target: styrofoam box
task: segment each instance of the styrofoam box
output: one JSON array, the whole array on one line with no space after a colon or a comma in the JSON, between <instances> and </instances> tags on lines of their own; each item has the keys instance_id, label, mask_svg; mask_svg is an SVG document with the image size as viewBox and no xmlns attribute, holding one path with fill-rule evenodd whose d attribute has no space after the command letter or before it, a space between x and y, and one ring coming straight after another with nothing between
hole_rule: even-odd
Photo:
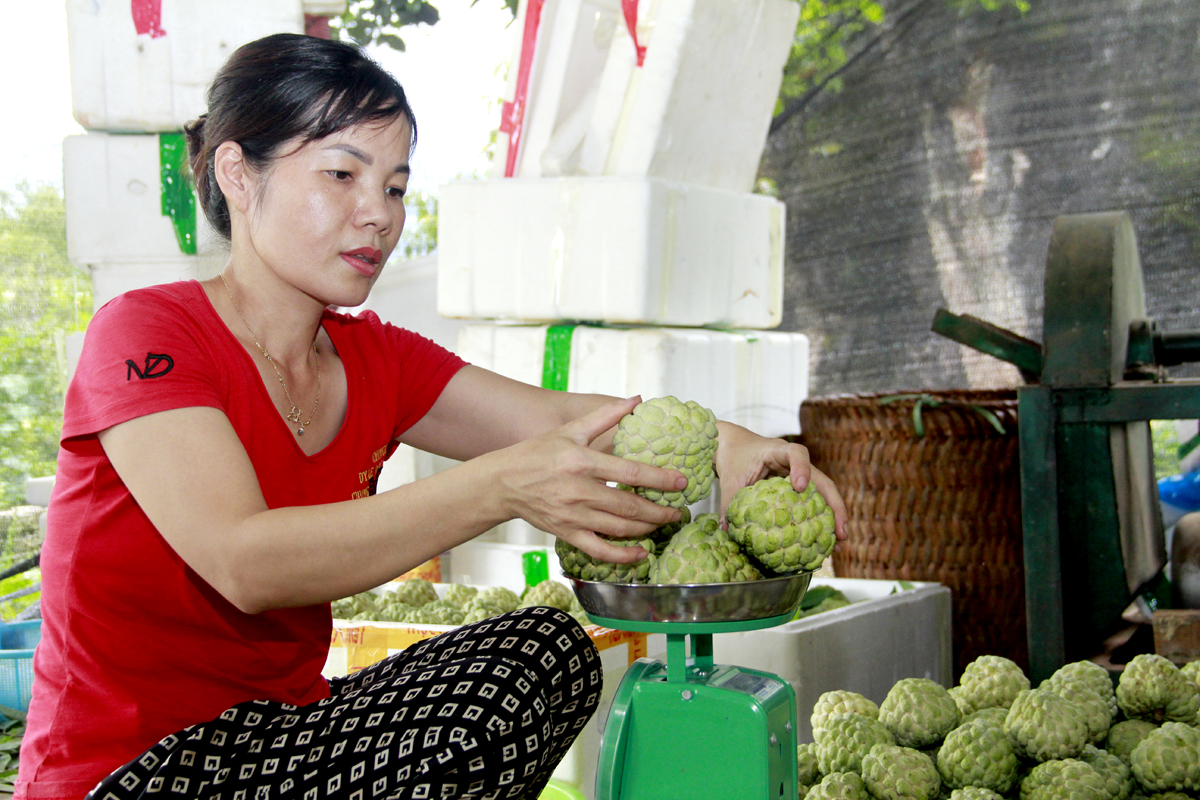
<instances>
[{"instance_id":1,"label":"styrofoam box","mask_svg":"<svg viewBox=\"0 0 1200 800\"><path fill-rule=\"evenodd\" d=\"M825 691L852 690L880 704L896 681L905 678L927 678L950 688L952 679L951 591L938 583L914 583L906 590L896 581L824 578L815 578L810 586L828 585L841 590L853 604L764 630L714 635L714 661L769 671L789 681L797 692L799 742L812 742L811 714L814 704Z\"/></svg>"},{"instance_id":2,"label":"styrofoam box","mask_svg":"<svg viewBox=\"0 0 1200 800\"><path fill-rule=\"evenodd\" d=\"M543 6L515 175L519 177L566 175L652 176L741 191L749 191L755 179L798 18L799 6L789 0L665 0L639 4L638 43L647 49L641 68L618 0L550 0ZM515 94L521 42L517 45L509 75L508 100ZM501 137L501 151L507 147L507 137Z\"/></svg>"},{"instance_id":3,"label":"styrofoam box","mask_svg":"<svg viewBox=\"0 0 1200 800\"><path fill-rule=\"evenodd\" d=\"M68 259L81 269L94 264L115 264L171 260L182 262L188 258L180 247L171 217L162 214L162 201L159 135L112 135L104 133L88 133L66 137L63 142L64 162L64 190ZM226 243L208 224L197 203L196 214L196 243L198 256L218 255L224 252Z\"/></svg>"},{"instance_id":4,"label":"styrofoam box","mask_svg":"<svg viewBox=\"0 0 1200 800\"><path fill-rule=\"evenodd\" d=\"M438 312L446 317L543 321L570 319L637 324L732 327L762 329L776 327L782 319L785 210L781 202L763 195L709 188L658 179L601 177L456 181L441 187L439 201Z\"/></svg>"},{"instance_id":5,"label":"styrofoam box","mask_svg":"<svg viewBox=\"0 0 1200 800\"><path fill-rule=\"evenodd\" d=\"M240 0L161 0L161 19L155 33L138 34L133 15L139 4L123 0L67 0L67 28L74 118L85 128L114 131L174 131L206 111L204 94L215 73L239 45L278 32L304 33L304 8L300 0L257 0L251 4Z\"/></svg>"}]
</instances>

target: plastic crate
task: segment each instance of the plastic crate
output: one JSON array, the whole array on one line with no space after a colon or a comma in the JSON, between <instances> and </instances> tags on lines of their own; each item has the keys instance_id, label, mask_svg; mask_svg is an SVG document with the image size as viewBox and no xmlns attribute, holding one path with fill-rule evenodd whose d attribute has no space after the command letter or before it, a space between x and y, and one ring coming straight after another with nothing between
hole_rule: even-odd
<instances>
[{"instance_id":1,"label":"plastic crate","mask_svg":"<svg viewBox=\"0 0 1200 800\"><path fill-rule=\"evenodd\" d=\"M34 650L41 637L41 619L21 622L5 623L0 629L0 704L21 711L28 710L33 684L33 661Z\"/></svg>"}]
</instances>

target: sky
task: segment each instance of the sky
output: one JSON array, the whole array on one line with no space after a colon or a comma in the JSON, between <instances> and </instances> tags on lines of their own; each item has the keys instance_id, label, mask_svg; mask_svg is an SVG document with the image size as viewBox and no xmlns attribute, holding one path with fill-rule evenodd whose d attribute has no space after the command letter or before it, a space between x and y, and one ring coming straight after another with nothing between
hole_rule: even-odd
<instances>
[{"instance_id":1,"label":"sky","mask_svg":"<svg viewBox=\"0 0 1200 800\"><path fill-rule=\"evenodd\" d=\"M419 143L413 158L410 189L431 193L457 175L486 174L487 164L483 151L499 119L498 101L504 90L504 71L517 30L500 0L481 0L472 8L469 0L437 0L442 19L435 25L406 28L402 33L408 48L403 54L387 48L372 49L372 54L404 84L418 121ZM0 51L0 93L5 111L0 128L0 191L9 191L22 181L62 186L62 139L85 131L72 118L65 0L0 0L0 16L10 33Z\"/></svg>"}]
</instances>

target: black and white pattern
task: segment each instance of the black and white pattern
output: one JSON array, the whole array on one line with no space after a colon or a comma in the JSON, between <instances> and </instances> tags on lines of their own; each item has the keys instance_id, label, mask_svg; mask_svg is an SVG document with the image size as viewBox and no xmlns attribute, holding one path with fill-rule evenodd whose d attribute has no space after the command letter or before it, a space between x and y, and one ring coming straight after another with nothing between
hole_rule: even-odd
<instances>
[{"instance_id":1,"label":"black and white pattern","mask_svg":"<svg viewBox=\"0 0 1200 800\"><path fill-rule=\"evenodd\" d=\"M584 631L569 615L552 608L536 606L490 619L431 638L350 676L331 681L331 697L303 707L268 701L249 701L229 709L217 718L167 737L138 758L112 773L88 795L88 800L260 800L283 798L302 800L441 800L445 798L534 800L598 705L603 682L598 652Z\"/></svg>"}]
</instances>

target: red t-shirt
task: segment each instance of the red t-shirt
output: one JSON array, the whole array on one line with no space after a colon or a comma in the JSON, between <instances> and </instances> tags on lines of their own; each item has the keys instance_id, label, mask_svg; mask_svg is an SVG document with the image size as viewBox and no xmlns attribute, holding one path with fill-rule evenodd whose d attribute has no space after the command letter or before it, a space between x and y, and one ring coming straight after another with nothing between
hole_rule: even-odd
<instances>
[{"instance_id":1,"label":"red t-shirt","mask_svg":"<svg viewBox=\"0 0 1200 800\"><path fill-rule=\"evenodd\" d=\"M381 463L394 451L396 438L425 414L464 362L425 338L384 323L369 311L355 317L327 311L322 323L343 362L348 388L346 420L334 440L319 453L306 457L272 403L253 360L221 321L198 282L182 282L134 291L117 298L98 311L88 329L77 370L66 397L62 442L42 556L42 639L34 657L35 683L21 754L17 799L81 798L105 776L172 732L213 718L232 705L255 698L303 705L329 695L321 673L329 647L331 618L328 604L248 615L236 609L187 566L158 533L117 476L99 444L96 433L131 418L168 409L203 406L219 408L227 415L254 465L266 503L271 508L342 501L373 493Z\"/></svg>"}]
</instances>

